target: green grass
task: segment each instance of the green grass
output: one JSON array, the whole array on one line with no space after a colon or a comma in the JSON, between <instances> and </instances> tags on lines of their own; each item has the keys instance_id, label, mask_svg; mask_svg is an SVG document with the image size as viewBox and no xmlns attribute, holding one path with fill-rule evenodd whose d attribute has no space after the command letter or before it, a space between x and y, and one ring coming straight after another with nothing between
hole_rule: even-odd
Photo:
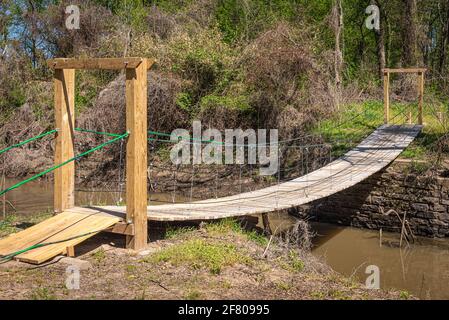
<instances>
[{"instance_id":1,"label":"green grass","mask_svg":"<svg viewBox=\"0 0 449 320\"><path fill-rule=\"evenodd\" d=\"M193 227L172 228L171 228L171 227L166 231L165 235L165 239L169 239L167 240L174 239L181 239L193 232L195 231L195 228Z\"/></svg>"},{"instance_id":2,"label":"green grass","mask_svg":"<svg viewBox=\"0 0 449 320\"><path fill-rule=\"evenodd\" d=\"M252 265L252 259L238 250L234 244L222 243L211 243L201 239L191 239L179 244L176 244L165 249L145 259L147 262L164 263L170 263L175 266L186 265L194 269L207 269L213 274L219 274L223 267L230 266L237 264L241 264Z\"/></svg>"},{"instance_id":3,"label":"green grass","mask_svg":"<svg viewBox=\"0 0 449 320\"><path fill-rule=\"evenodd\" d=\"M325 141L332 144L332 153L333 157L339 157L359 143L379 126L384 123L384 109L382 101L367 101L360 104L349 104L341 107L341 110L334 116L319 123L312 131L314 133L323 137ZM437 112L447 113L447 107L427 104L424 107L423 121L424 119L424 128L422 133L411 145L408 149L403 152L402 157L412 159L425 159L429 154L434 152L434 146L436 141L447 132L449 125L447 117L441 121L437 116ZM407 122L405 116L410 107L412 111L412 118L416 121L417 113L417 104L391 103L390 123L397 124L403 124Z\"/></svg>"},{"instance_id":4,"label":"green grass","mask_svg":"<svg viewBox=\"0 0 449 320\"><path fill-rule=\"evenodd\" d=\"M103 262L106 258L106 254L104 249L102 248L96 251L96 252L92 254L92 256L96 263L99 264Z\"/></svg>"},{"instance_id":5,"label":"green grass","mask_svg":"<svg viewBox=\"0 0 449 320\"><path fill-rule=\"evenodd\" d=\"M239 222L235 219L229 218L230 219L225 219L215 222L207 223L204 228L209 235L216 237L226 236L228 235L239 236L249 241L251 241L261 246L267 246L268 240L265 236L261 234L256 231L251 231L245 230ZM183 227L181 228L169 228L166 232L165 239L177 240L186 239L190 237L197 229L193 227Z\"/></svg>"},{"instance_id":6,"label":"green grass","mask_svg":"<svg viewBox=\"0 0 449 320\"><path fill-rule=\"evenodd\" d=\"M243 228L239 222L234 219L224 219L217 222L207 224L205 228L210 235L215 236L231 234L238 235L242 236L248 240L253 242L262 246L266 246L269 240L264 236L260 234L255 231L248 231Z\"/></svg>"},{"instance_id":7,"label":"green grass","mask_svg":"<svg viewBox=\"0 0 449 320\"><path fill-rule=\"evenodd\" d=\"M405 300L407 300L411 298L411 294L407 291L400 291L400 295L399 293L400 299Z\"/></svg>"}]
</instances>

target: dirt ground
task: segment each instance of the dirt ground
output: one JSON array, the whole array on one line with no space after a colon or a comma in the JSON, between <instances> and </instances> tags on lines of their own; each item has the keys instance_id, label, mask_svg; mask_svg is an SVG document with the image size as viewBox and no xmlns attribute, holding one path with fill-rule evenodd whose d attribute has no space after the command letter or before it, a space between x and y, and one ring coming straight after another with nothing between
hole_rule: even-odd
<instances>
[{"instance_id":1,"label":"dirt ground","mask_svg":"<svg viewBox=\"0 0 449 320\"><path fill-rule=\"evenodd\" d=\"M347 279L336 273L309 253L287 248L284 243L273 238L271 242L253 231L249 232L240 228L234 221L215 224L203 225L197 228L185 228L168 230L160 240L152 241L145 250L137 252L124 249L123 237L104 233L92 238L76 248L77 258L89 262L90 268L80 271L79 289L68 289L66 285L68 264L61 262L62 256L42 266L34 266L14 261L8 262L0 265L0 299L135 299L191 299L392 299L404 298L399 293L364 289L362 285L353 279Z\"/></svg>"}]
</instances>

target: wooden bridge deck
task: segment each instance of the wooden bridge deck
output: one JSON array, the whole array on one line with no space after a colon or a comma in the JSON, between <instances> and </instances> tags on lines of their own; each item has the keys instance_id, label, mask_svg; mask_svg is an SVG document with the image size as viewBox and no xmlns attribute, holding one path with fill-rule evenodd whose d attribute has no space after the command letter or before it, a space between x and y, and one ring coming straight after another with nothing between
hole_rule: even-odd
<instances>
[{"instance_id":1,"label":"wooden bridge deck","mask_svg":"<svg viewBox=\"0 0 449 320\"><path fill-rule=\"evenodd\" d=\"M255 191L232 196L195 202L186 204L178 204L154 206L148 206L148 219L160 221L208 220L264 213L295 207L330 195L355 185L388 165L414 140L423 127L417 125L401 126L385 125L380 127L355 148L342 157L322 168L302 177L271 187ZM46 261L59 254L69 254L69 250L83 241L101 231L126 225L123 221L125 216L126 207L107 206L103 207L74 208L18 233L0 240L0 257L28 248L37 244L50 244L17 255L15 259L31 263L39 264ZM121 233L127 233L121 229Z\"/></svg>"},{"instance_id":2,"label":"wooden bridge deck","mask_svg":"<svg viewBox=\"0 0 449 320\"><path fill-rule=\"evenodd\" d=\"M384 168L398 157L416 137L423 128L419 125L383 125L376 130L355 148L343 156L324 167L307 175L272 187L222 198L207 200L184 204L175 204L152 206L148 207L148 220L165 221L209 220L265 213L294 207L305 204L318 199L326 197L355 185ZM107 206L91 208L94 212L104 212L124 216L126 211L126 207Z\"/></svg>"}]
</instances>

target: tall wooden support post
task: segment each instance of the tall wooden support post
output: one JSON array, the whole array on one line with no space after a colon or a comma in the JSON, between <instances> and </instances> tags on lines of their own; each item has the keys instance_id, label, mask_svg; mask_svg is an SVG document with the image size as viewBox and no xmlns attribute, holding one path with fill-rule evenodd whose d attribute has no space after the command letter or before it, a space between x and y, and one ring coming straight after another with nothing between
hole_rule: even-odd
<instances>
[{"instance_id":1,"label":"tall wooden support post","mask_svg":"<svg viewBox=\"0 0 449 320\"><path fill-rule=\"evenodd\" d=\"M390 83L390 74L388 71L384 71L384 81L383 79L384 85L384 123L387 124L389 123L390 105L389 89Z\"/></svg>"},{"instance_id":2,"label":"tall wooden support post","mask_svg":"<svg viewBox=\"0 0 449 320\"><path fill-rule=\"evenodd\" d=\"M54 76L54 84L55 94L54 98L55 108L55 116L57 132L55 151L55 164L57 165L74 157L74 127L75 116L74 112L75 94L75 69L56 69ZM54 171L54 209L55 213L60 213L67 209L74 207L75 187L75 164L72 162Z\"/></svg>"},{"instance_id":3,"label":"tall wooden support post","mask_svg":"<svg viewBox=\"0 0 449 320\"><path fill-rule=\"evenodd\" d=\"M134 235L130 236L128 235L126 241L127 248L138 250L146 246L147 242L147 136L147 60L143 59L142 63L138 67L126 69L126 122L129 135L127 145L126 165L127 175L126 191L127 223L134 223Z\"/></svg>"},{"instance_id":4,"label":"tall wooden support post","mask_svg":"<svg viewBox=\"0 0 449 320\"><path fill-rule=\"evenodd\" d=\"M423 125L423 109L424 91L424 85L425 79L424 77L425 73L423 72L419 72L418 75L418 123L419 125Z\"/></svg>"}]
</instances>

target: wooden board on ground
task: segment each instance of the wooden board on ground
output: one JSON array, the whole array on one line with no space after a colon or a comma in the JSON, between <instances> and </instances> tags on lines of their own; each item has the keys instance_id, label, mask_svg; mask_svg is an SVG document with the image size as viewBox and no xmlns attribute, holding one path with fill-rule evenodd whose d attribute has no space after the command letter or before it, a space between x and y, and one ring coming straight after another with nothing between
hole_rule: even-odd
<instances>
[{"instance_id":1,"label":"wooden board on ground","mask_svg":"<svg viewBox=\"0 0 449 320\"><path fill-rule=\"evenodd\" d=\"M123 220L119 217L102 213L82 210L78 211L73 210L62 213L22 231L0 240L0 255L4 256L30 247L39 244L55 243L37 248L21 254L15 257L16 260L36 264L42 263L60 254L70 254L67 250L93 236L101 231L109 228Z\"/></svg>"}]
</instances>

